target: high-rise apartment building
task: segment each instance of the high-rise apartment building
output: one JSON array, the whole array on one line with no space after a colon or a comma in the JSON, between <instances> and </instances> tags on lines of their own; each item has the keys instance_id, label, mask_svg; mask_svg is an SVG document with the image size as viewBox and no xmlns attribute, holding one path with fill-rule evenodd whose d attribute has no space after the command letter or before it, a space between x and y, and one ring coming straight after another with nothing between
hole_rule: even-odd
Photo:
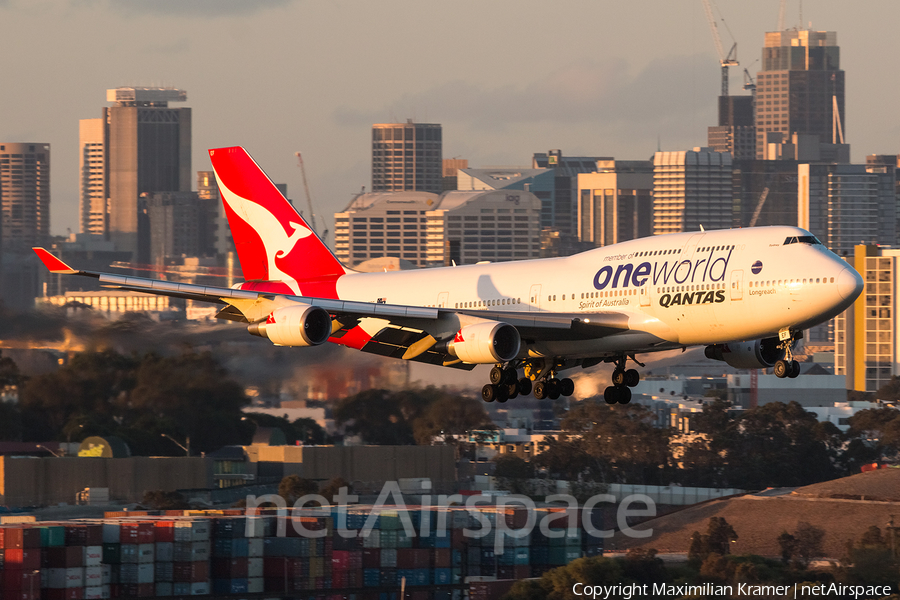
<instances>
[{"instance_id":1,"label":"high-rise apartment building","mask_svg":"<svg viewBox=\"0 0 900 600\"><path fill-rule=\"evenodd\" d=\"M108 203L107 136L106 120L101 118L79 120L79 224L81 233L106 237L108 230Z\"/></svg>"},{"instance_id":2,"label":"high-rise apartment building","mask_svg":"<svg viewBox=\"0 0 900 600\"><path fill-rule=\"evenodd\" d=\"M896 245L898 240L897 203L893 169L883 166L814 163L798 165L797 225L810 231L818 237L827 248L840 255L850 254L858 243Z\"/></svg>"},{"instance_id":3,"label":"high-rise apartment building","mask_svg":"<svg viewBox=\"0 0 900 600\"><path fill-rule=\"evenodd\" d=\"M706 229L722 229L732 227L732 158L730 153L713 151L709 148L697 147L690 151L655 152L653 164L653 235L689 231L698 231L702 227Z\"/></svg>"},{"instance_id":4,"label":"high-rise apartment building","mask_svg":"<svg viewBox=\"0 0 900 600\"><path fill-rule=\"evenodd\" d=\"M372 128L372 192L422 191L439 194L442 190L443 184L442 174L442 128L440 124L414 123L411 119L404 123L374 124Z\"/></svg>"},{"instance_id":5,"label":"high-rise apartment building","mask_svg":"<svg viewBox=\"0 0 900 600\"><path fill-rule=\"evenodd\" d=\"M848 389L873 392L891 381L892 376L900 375L900 341L897 316L900 289L900 250L868 245L857 245L848 260L864 278L865 290L855 303L836 319L835 350L835 374L846 375Z\"/></svg>"},{"instance_id":6,"label":"high-rise apartment building","mask_svg":"<svg viewBox=\"0 0 900 600\"><path fill-rule=\"evenodd\" d=\"M14 250L29 249L35 245L45 244L49 234L50 216L50 145L43 143L0 143L0 212L0 238L3 250Z\"/></svg>"},{"instance_id":7,"label":"high-rise apartment building","mask_svg":"<svg viewBox=\"0 0 900 600\"><path fill-rule=\"evenodd\" d=\"M168 103L186 101L186 92L171 88L146 88L124 87L107 90L107 101L115 104L103 109L101 118L82 121L80 130L81 202L81 232L102 235L113 241L117 250L131 252L135 261L148 262L149 241L145 239L149 232L139 233L140 197L145 193L191 191L191 108L169 108Z\"/></svg>"},{"instance_id":8,"label":"high-rise apartment building","mask_svg":"<svg viewBox=\"0 0 900 600\"><path fill-rule=\"evenodd\" d=\"M765 158L766 145L772 143L773 133L788 141L794 133L818 135L821 144L843 143L845 119L844 106L844 71L840 69L840 49L837 44L836 32L801 30L788 30L766 33L762 57L762 69L757 73L756 118L755 122L757 139L756 148L757 158Z\"/></svg>"},{"instance_id":9,"label":"high-rise apartment building","mask_svg":"<svg viewBox=\"0 0 900 600\"><path fill-rule=\"evenodd\" d=\"M608 245L652 235L653 219L653 164L649 161L632 161L600 160L596 162L597 172L579 174L577 178L578 198L577 230L580 241L593 243L596 247Z\"/></svg>"}]
</instances>

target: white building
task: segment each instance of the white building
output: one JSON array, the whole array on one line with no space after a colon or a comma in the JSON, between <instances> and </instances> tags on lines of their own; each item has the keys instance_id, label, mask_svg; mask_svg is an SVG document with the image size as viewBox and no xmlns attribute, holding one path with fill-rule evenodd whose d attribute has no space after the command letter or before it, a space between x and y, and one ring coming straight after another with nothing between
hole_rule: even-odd
<instances>
[{"instance_id":1,"label":"white building","mask_svg":"<svg viewBox=\"0 0 900 600\"><path fill-rule=\"evenodd\" d=\"M532 193L519 190L489 190L485 191L449 191L439 195L422 192L361 194L354 199L343 212L335 213L335 252L338 259L352 267L364 261L389 256L407 261L419 267L458 264L472 264L482 261L503 261L536 258L540 256L540 219L541 201Z\"/></svg>"},{"instance_id":2,"label":"white building","mask_svg":"<svg viewBox=\"0 0 900 600\"><path fill-rule=\"evenodd\" d=\"M730 153L717 152L705 147L696 147L691 151L669 152L656 152L654 158L654 175L653 200L654 214L653 235L690 231L699 231L701 227L709 230L730 228L732 224L732 158Z\"/></svg>"}]
</instances>

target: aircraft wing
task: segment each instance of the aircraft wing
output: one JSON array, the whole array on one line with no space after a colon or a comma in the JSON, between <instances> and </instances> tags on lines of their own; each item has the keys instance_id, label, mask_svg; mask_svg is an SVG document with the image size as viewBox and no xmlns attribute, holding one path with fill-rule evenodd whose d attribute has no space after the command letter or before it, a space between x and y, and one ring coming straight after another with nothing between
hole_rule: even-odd
<instances>
[{"instance_id":1,"label":"aircraft wing","mask_svg":"<svg viewBox=\"0 0 900 600\"><path fill-rule=\"evenodd\" d=\"M599 338L630 330L628 313L621 312L579 313L557 313L474 310L398 305L301 296L191 284L74 269L41 247L33 249L51 273L77 275L95 278L105 287L225 305L216 317L240 322L251 323L266 319L273 310L290 305L308 305L320 307L333 315L333 338L339 343L345 343L340 338L347 336L346 344L371 353L445 365L447 356L430 349L418 352L415 345L429 338L452 336L463 323L481 320L501 321L515 326L523 340L574 340ZM353 342L353 330L364 321L369 321L370 338ZM468 369L473 365L451 364Z\"/></svg>"}]
</instances>

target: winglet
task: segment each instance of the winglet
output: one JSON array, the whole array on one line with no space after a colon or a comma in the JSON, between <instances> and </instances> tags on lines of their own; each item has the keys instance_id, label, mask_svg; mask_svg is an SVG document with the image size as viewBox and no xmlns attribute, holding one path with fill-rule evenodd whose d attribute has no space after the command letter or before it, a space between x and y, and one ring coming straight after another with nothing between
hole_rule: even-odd
<instances>
[{"instance_id":1,"label":"winglet","mask_svg":"<svg viewBox=\"0 0 900 600\"><path fill-rule=\"evenodd\" d=\"M74 274L79 272L68 265L45 249L40 247L32 248L48 270L52 273L67 274Z\"/></svg>"}]
</instances>

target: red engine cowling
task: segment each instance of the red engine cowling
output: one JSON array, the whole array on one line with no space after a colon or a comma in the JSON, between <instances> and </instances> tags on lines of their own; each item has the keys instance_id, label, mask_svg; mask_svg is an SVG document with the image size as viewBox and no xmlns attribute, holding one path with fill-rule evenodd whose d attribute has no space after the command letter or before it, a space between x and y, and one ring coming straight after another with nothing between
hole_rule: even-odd
<instances>
[{"instance_id":1,"label":"red engine cowling","mask_svg":"<svg viewBox=\"0 0 900 600\"><path fill-rule=\"evenodd\" d=\"M311 306L292 306L277 309L270 314L266 321L251 324L247 329L251 334L267 338L276 345L285 346L315 346L326 342L332 333L332 319L328 312L319 307Z\"/></svg>"},{"instance_id":2,"label":"red engine cowling","mask_svg":"<svg viewBox=\"0 0 900 600\"><path fill-rule=\"evenodd\" d=\"M489 364L509 361L517 356L520 348L521 340L516 328L506 323L491 321L466 326L459 330L454 339L447 346L448 352L466 363L475 364Z\"/></svg>"},{"instance_id":3,"label":"red engine cowling","mask_svg":"<svg viewBox=\"0 0 900 600\"><path fill-rule=\"evenodd\" d=\"M744 369L769 368L773 366L779 359L783 358L784 353L782 349L778 348L779 342L778 338L767 338L760 340L755 340L707 346L705 350L705 356L710 359L723 361L732 367Z\"/></svg>"}]
</instances>

